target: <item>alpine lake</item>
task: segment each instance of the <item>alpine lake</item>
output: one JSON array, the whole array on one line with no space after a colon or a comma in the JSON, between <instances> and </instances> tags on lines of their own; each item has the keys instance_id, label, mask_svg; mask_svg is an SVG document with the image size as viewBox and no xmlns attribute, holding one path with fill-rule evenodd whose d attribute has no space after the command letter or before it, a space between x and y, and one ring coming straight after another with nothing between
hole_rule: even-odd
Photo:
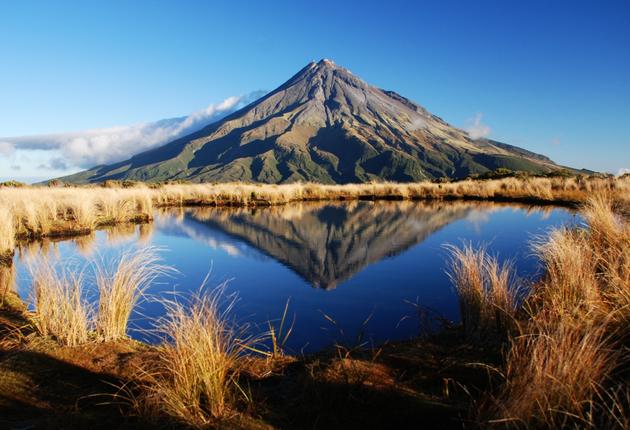
<instances>
[{"instance_id":1,"label":"alpine lake","mask_svg":"<svg viewBox=\"0 0 630 430\"><path fill-rule=\"evenodd\" d=\"M486 246L490 253L512 262L519 276L526 284L541 277L540 264L531 247L532 241L555 227L580 223L579 215L567 208L467 201L433 202L389 201L355 201L351 202L308 202L269 207L243 208L198 207L158 210L151 224L122 225L97 231L91 235L59 240L47 240L20 244L16 253L11 276L21 297L28 302L31 295L30 265L38 258L54 259L60 263L86 268L95 261L106 261L134 248L155 247L164 264L176 269L152 283L134 312L129 335L142 341L155 342L152 330L155 320L164 314L163 300L193 294L201 288L208 290L224 284L226 294L238 297L230 315L236 324L248 326L253 333L266 331L271 320L277 327L288 302L284 331L292 328L285 347L292 353L312 353L338 343L370 345L417 336L442 324L459 322L459 307L456 293L448 276L449 260L448 244ZM96 300L94 292L86 300Z\"/></svg>"}]
</instances>

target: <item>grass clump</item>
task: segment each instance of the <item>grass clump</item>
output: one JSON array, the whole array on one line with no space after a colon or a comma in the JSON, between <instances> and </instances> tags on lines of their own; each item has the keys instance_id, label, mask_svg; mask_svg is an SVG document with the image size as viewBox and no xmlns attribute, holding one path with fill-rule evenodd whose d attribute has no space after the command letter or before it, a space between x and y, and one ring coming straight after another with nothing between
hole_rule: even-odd
<instances>
[{"instance_id":1,"label":"grass clump","mask_svg":"<svg viewBox=\"0 0 630 430\"><path fill-rule=\"evenodd\" d=\"M125 337L132 313L148 287L160 276L173 270L160 264L156 248L147 247L124 252L109 262L97 262L92 265L94 272L92 277L86 275L85 270L77 268L72 262L58 265L48 259L38 259L31 263L30 268L32 280L32 304L34 312L34 324L41 335L55 337L62 345L75 346L88 342L89 340L114 341ZM86 297L94 285L98 296L96 309L90 305Z\"/></svg>"},{"instance_id":2,"label":"grass clump","mask_svg":"<svg viewBox=\"0 0 630 430\"><path fill-rule=\"evenodd\" d=\"M451 258L449 275L457 291L463 328L467 336L475 338L484 338L490 336L505 336L513 325L518 306L518 296L520 289L516 284L512 271L512 265L508 262L502 263L494 256L489 255L485 248L476 249L470 244L466 244L461 247L448 246Z\"/></svg>"},{"instance_id":3,"label":"grass clump","mask_svg":"<svg viewBox=\"0 0 630 430\"><path fill-rule=\"evenodd\" d=\"M513 314L516 329L504 344L506 348L502 373L504 381L500 388L489 393L478 415L482 426L497 425L512 428L621 428L630 421L627 380L624 371L630 363L626 352L628 348L627 324L630 319L630 224L614 211L612 200L605 194L590 198L582 210L587 227L563 227L552 231L547 239L538 239L533 247L545 269L544 277L530 288L529 294ZM487 309L502 308L502 299L495 299L488 285L509 283L509 277L489 261L485 251L465 247L453 251L452 276L462 303L462 319L467 330L487 330ZM497 280L490 281L491 273L499 275Z\"/></svg>"},{"instance_id":4,"label":"grass clump","mask_svg":"<svg viewBox=\"0 0 630 430\"><path fill-rule=\"evenodd\" d=\"M39 333L45 336L52 336L63 345L74 346L87 342L92 325L91 320L91 308L85 299L82 281L82 274L73 273L66 268L58 272L49 260L41 260L35 265L31 266L31 274L33 281L33 304L35 313L34 324Z\"/></svg>"},{"instance_id":5,"label":"grass clump","mask_svg":"<svg viewBox=\"0 0 630 430\"><path fill-rule=\"evenodd\" d=\"M287 314L289 307L290 299L287 299L282 316L279 323L279 327L276 329L275 325L269 320L268 325L269 329L268 334L271 341L271 349L269 357L272 359L277 359L285 355L286 345L292 333L295 321L295 314L293 320L290 326L286 326L287 320Z\"/></svg>"},{"instance_id":6,"label":"grass clump","mask_svg":"<svg viewBox=\"0 0 630 430\"><path fill-rule=\"evenodd\" d=\"M6 181L0 182L0 187L6 187L19 188L27 186L25 183L13 180L8 180L10 181Z\"/></svg>"},{"instance_id":7,"label":"grass clump","mask_svg":"<svg viewBox=\"0 0 630 430\"><path fill-rule=\"evenodd\" d=\"M28 239L68 235L85 234L100 226L137 221L147 221L151 219L153 207L150 193L147 187L108 189L92 187L58 187L48 188L27 186L19 188L0 187L0 213L4 215L3 219L13 220L13 231L7 230L4 226L0 232L0 243L18 238Z\"/></svg>"},{"instance_id":8,"label":"grass clump","mask_svg":"<svg viewBox=\"0 0 630 430\"><path fill-rule=\"evenodd\" d=\"M15 232L13 216L12 212L8 208L0 206L0 220L3 220L0 223L0 263L2 263L1 259L8 254L12 252L15 246Z\"/></svg>"},{"instance_id":9,"label":"grass clump","mask_svg":"<svg viewBox=\"0 0 630 430\"><path fill-rule=\"evenodd\" d=\"M487 414L491 423L509 423L516 428L598 428L598 422L603 418L604 410L601 400L606 386L618 365L620 354L611 348L605 325L586 325L565 320L538 318L530 328L530 332L512 339L506 358L505 383Z\"/></svg>"},{"instance_id":10,"label":"grass clump","mask_svg":"<svg viewBox=\"0 0 630 430\"><path fill-rule=\"evenodd\" d=\"M4 265L0 264L0 309L4 306L8 295L14 291L15 275L15 267L12 265Z\"/></svg>"},{"instance_id":11,"label":"grass clump","mask_svg":"<svg viewBox=\"0 0 630 430\"><path fill-rule=\"evenodd\" d=\"M166 315L157 322L157 330L164 336L164 343L159 346L157 364L153 363L144 373L142 388L143 395L139 403L150 416L163 414L197 428L203 428L218 420L227 416L230 412L230 406L237 393L242 392L237 382L239 371L239 360L250 348L251 340L242 338L230 319L229 314L235 302L234 296L225 298L225 286L208 293L201 291L183 302L177 300L165 301Z\"/></svg>"},{"instance_id":12,"label":"grass clump","mask_svg":"<svg viewBox=\"0 0 630 430\"><path fill-rule=\"evenodd\" d=\"M95 325L98 336L105 341L117 340L126 337L127 329L132 312L146 290L158 277L173 270L161 264L156 248L148 247L133 251L125 251L114 260L96 265L95 270L96 283L99 295L98 306L98 312Z\"/></svg>"}]
</instances>

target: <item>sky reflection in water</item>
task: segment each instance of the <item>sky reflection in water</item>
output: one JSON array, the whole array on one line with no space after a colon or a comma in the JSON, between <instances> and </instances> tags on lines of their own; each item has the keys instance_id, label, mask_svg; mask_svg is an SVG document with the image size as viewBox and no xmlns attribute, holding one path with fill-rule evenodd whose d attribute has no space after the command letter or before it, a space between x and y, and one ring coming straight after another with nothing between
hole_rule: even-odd
<instances>
[{"instance_id":1,"label":"sky reflection in water","mask_svg":"<svg viewBox=\"0 0 630 430\"><path fill-rule=\"evenodd\" d=\"M19 293L27 299L30 286L27 264L38 253L66 261L73 258L79 266L91 260L115 256L124 249L150 245L162 248L163 261L180 272L172 278L163 278L151 287L150 294L160 297L173 291L195 291L209 274L210 286L229 280L228 291L237 292L239 297L235 316L238 321L264 325L267 320L281 317L286 300L290 298L290 316L295 315L295 327L287 345L293 352L318 350L336 341L353 343L367 317L371 317L365 328L366 337L376 342L407 338L418 333L418 318L413 303L417 303L450 320L458 321L457 299L445 272L447 255L443 244L459 244L464 240L488 245L490 252L514 261L521 277L534 278L540 269L528 246L532 237L543 233L553 226L577 222L576 216L564 209L461 202L353 202L349 203L299 203L286 206L254 209L196 208L160 211L153 225L124 226L97 232L90 236L55 243L48 241L24 245L16 255L16 272ZM163 313L160 303L146 301L135 315L133 324L136 329L150 329L152 319ZM133 330L132 336L146 339L146 335ZM323 316L328 315L336 325Z\"/></svg>"}]
</instances>

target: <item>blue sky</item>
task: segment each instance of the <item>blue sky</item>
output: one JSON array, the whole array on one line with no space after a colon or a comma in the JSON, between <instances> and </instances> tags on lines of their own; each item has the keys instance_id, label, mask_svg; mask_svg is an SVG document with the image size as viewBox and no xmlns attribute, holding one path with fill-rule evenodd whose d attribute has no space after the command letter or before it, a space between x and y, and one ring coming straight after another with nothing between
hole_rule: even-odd
<instances>
[{"instance_id":1,"label":"blue sky","mask_svg":"<svg viewBox=\"0 0 630 430\"><path fill-rule=\"evenodd\" d=\"M540 152L563 164L613 172L630 167L630 1L430 1L351 2L347 1L238 2L182 1L31 1L0 2L0 178L44 176L77 169L74 162L52 164L67 155L63 149L14 148L1 143L7 137L61 133L133 124L186 115L231 97L275 88L310 61L329 57L372 84L409 97L456 126L465 127L477 116L491 129L489 137Z\"/></svg>"}]
</instances>

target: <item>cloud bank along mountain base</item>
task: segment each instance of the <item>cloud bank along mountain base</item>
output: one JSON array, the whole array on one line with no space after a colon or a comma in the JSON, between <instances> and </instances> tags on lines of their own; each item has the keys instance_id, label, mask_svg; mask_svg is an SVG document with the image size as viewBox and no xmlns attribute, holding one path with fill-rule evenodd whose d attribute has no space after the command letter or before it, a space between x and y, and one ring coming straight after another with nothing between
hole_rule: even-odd
<instances>
[{"instance_id":1,"label":"cloud bank along mountain base","mask_svg":"<svg viewBox=\"0 0 630 430\"><path fill-rule=\"evenodd\" d=\"M137 153L159 146L200 129L251 103L264 95L266 91L256 91L246 95L230 97L218 103L212 104L187 116L165 119L152 122L55 134L12 137L0 137L0 170L4 172L11 171L25 171L34 174L44 174L50 171L52 175L62 172L68 172L123 160Z\"/></svg>"}]
</instances>

